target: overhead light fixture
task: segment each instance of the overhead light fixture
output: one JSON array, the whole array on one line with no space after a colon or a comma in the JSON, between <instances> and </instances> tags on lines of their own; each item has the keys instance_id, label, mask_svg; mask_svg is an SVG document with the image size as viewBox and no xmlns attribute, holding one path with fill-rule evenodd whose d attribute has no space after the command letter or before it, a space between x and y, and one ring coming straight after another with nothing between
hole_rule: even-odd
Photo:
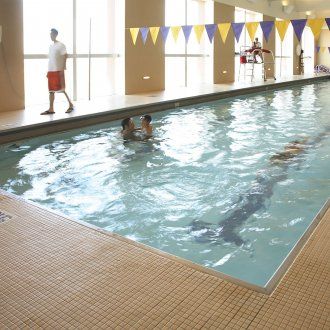
<instances>
[{"instance_id":1,"label":"overhead light fixture","mask_svg":"<svg viewBox=\"0 0 330 330\"><path fill-rule=\"evenodd\" d=\"M310 16L312 12L310 11L306 11L306 16Z\"/></svg>"},{"instance_id":2,"label":"overhead light fixture","mask_svg":"<svg viewBox=\"0 0 330 330\"><path fill-rule=\"evenodd\" d=\"M148 80L152 77L148 76L145 76L141 79L146 80Z\"/></svg>"},{"instance_id":3,"label":"overhead light fixture","mask_svg":"<svg viewBox=\"0 0 330 330\"><path fill-rule=\"evenodd\" d=\"M295 7L294 5L289 5L289 4L287 5L282 5L282 11L286 14L291 14L293 11Z\"/></svg>"}]
</instances>

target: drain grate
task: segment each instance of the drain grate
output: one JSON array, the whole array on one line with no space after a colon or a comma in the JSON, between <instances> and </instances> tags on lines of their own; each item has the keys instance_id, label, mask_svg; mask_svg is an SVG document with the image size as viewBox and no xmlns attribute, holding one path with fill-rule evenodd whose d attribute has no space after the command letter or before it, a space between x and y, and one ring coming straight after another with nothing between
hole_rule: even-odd
<instances>
[{"instance_id":1,"label":"drain grate","mask_svg":"<svg viewBox=\"0 0 330 330\"><path fill-rule=\"evenodd\" d=\"M0 210L0 224L1 224L13 218L12 217L12 216L6 213L5 212Z\"/></svg>"}]
</instances>

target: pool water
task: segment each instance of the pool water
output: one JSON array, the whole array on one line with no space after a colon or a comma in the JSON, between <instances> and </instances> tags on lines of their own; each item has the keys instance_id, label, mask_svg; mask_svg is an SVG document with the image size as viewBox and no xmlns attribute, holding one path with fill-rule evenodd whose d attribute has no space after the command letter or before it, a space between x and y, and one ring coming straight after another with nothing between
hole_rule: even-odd
<instances>
[{"instance_id":1,"label":"pool water","mask_svg":"<svg viewBox=\"0 0 330 330\"><path fill-rule=\"evenodd\" d=\"M81 220L183 258L251 283L264 286L304 232L329 196L330 173L329 168L330 144L329 81L315 84L196 105L153 114L154 138L147 141L132 141L124 142L119 133L121 123L113 122L74 131L32 139L0 148L0 188L63 213L72 218ZM285 157L285 148L296 139L298 148L289 157Z\"/></svg>"}]
</instances>

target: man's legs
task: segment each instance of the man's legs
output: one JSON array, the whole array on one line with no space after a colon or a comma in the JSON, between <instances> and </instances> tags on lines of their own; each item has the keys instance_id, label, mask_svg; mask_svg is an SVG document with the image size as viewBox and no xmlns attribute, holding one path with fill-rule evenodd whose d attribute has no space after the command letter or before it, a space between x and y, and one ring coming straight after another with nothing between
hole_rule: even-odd
<instances>
[{"instance_id":1,"label":"man's legs","mask_svg":"<svg viewBox=\"0 0 330 330\"><path fill-rule=\"evenodd\" d=\"M54 110L54 105L55 93L53 92L49 92L49 109L41 113L41 115L45 115L55 113Z\"/></svg>"},{"instance_id":2,"label":"man's legs","mask_svg":"<svg viewBox=\"0 0 330 330\"><path fill-rule=\"evenodd\" d=\"M75 107L74 106L71 100L66 92L67 91L63 91L64 94L69 104L69 107L71 108Z\"/></svg>"},{"instance_id":3,"label":"man's legs","mask_svg":"<svg viewBox=\"0 0 330 330\"><path fill-rule=\"evenodd\" d=\"M47 111L51 112L54 112L54 104L55 94L54 92L50 92L49 95L49 104L50 102L49 110Z\"/></svg>"}]
</instances>

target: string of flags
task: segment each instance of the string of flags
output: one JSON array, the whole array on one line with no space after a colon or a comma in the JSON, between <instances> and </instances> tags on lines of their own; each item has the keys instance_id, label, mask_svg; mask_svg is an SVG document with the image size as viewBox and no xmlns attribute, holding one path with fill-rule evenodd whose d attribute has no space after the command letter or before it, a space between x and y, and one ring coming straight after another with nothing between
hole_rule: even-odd
<instances>
[{"instance_id":1,"label":"string of flags","mask_svg":"<svg viewBox=\"0 0 330 330\"><path fill-rule=\"evenodd\" d=\"M155 45L160 35L164 43L166 42L170 32L175 42L177 41L181 31L187 44L193 31L198 42L200 43L203 35L206 32L208 38L211 44L212 43L218 31L222 41L225 44L229 32L231 28L238 43L244 27L245 27L252 41L253 41L259 25L267 42L272 31L275 25L275 27L282 42L283 41L287 32L290 23L299 41L301 41L302 34L306 26L309 26L316 40L319 36L325 22L330 30L330 18L316 18L314 19L299 19L276 21L264 21L258 22L236 23L233 22L229 23L211 24L195 25L166 26L156 27L145 27L129 28L133 44L136 45L138 36L141 35L143 44L145 44L150 33L153 44Z\"/></svg>"},{"instance_id":2,"label":"string of flags","mask_svg":"<svg viewBox=\"0 0 330 330\"><path fill-rule=\"evenodd\" d=\"M328 50L330 54L330 47L322 46L316 46L315 49L316 47L316 52L319 53L319 52L323 53L327 50Z\"/></svg>"}]
</instances>

